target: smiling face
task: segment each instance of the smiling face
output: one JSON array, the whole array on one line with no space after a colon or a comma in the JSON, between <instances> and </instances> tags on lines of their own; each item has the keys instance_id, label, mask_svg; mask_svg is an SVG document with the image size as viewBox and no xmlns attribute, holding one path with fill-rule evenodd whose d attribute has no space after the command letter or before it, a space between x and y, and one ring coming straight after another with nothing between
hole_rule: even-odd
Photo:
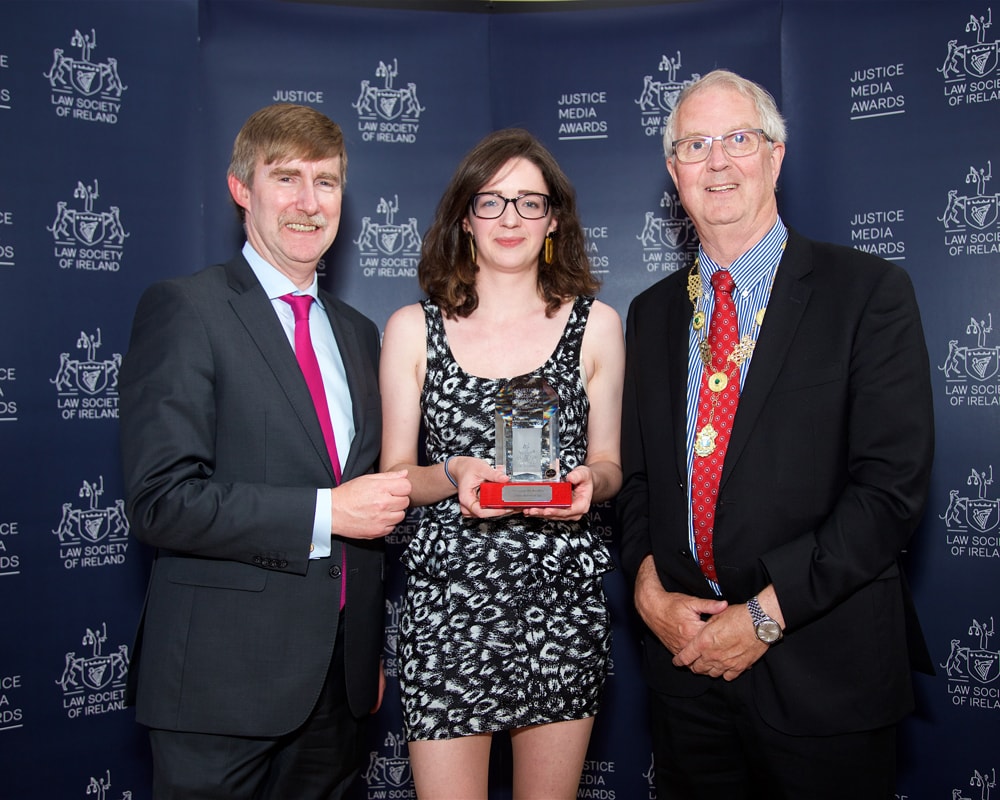
<instances>
[{"instance_id":1,"label":"smiling face","mask_svg":"<svg viewBox=\"0 0 1000 800\"><path fill-rule=\"evenodd\" d=\"M667 159L667 168L676 186L683 206L694 223L703 244L721 241L744 244L746 250L766 234L777 218L775 188L784 155L784 143L762 141L759 151L753 155L735 158L726 153L721 143L717 141L712 144L708 159L694 164L679 163L673 155ZM733 89L715 85L696 92L685 99L676 113L676 139L691 136L720 136L739 129L761 128L761 121L753 102Z\"/></svg>"},{"instance_id":2,"label":"smiling face","mask_svg":"<svg viewBox=\"0 0 1000 800\"><path fill-rule=\"evenodd\" d=\"M248 241L261 256L301 288L310 285L319 260L335 239L339 225L342 202L342 178L341 157L311 161L295 158L264 165L262 158L257 160L251 185L246 185L234 176L229 175L229 187L235 201L245 212L245 225Z\"/></svg>"},{"instance_id":3,"label":"smiling face","mask_svg":"<svg viewBox=\"0 0 1000 800\"><path fill-rule=\"evenodd\" d=\"M541 219L523 219L517 212L513 203L508 203L500 217L493 219L482 219L469 212L463 221L463 229L474 234L478 266L511 271L527 268L537 268L539 255L546 235L558 227L551 210ZM481 193L493 192L504 198L514 198L522 194L532 193L549 194L549 189L539 168L532 162L522 158L515 158L505 163L487 183L477 190Z\"/></svg>"}]
</instances>

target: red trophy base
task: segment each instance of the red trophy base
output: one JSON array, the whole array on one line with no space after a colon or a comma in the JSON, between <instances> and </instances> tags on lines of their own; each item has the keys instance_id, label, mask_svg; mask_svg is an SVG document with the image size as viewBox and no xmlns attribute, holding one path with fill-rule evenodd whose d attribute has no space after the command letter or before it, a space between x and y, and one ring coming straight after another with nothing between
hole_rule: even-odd
<instances>
[{"instance_id":1,"label":"red trophy base","mask_svg":"<svg viewBox=\"0 0 1000 800\"><path fill-rule=\"evenodd\" d=\"M572 505L572 485L567 482L511 482L503 483L485 482L480 485L479 498L481 507L490 509L528 507L553 507L564 508Z\"/></svg>"}]
</instances>

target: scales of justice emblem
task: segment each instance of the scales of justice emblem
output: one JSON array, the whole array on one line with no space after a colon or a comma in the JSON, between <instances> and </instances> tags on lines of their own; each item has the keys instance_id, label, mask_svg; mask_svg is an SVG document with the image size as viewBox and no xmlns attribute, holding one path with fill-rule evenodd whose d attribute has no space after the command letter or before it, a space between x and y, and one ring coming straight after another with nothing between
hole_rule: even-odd
<instances>
[{"instance_id":1,"label":"scales of justice emblem","mask_svg":"<svg viewBox=\"0 0 1000 800\"><path fill-rule=\"evenodd\" d=\"M642 232L636 236L641 242L645 248L655 247L660 245L675 249L681 248L694 241L695 235L693 223L683 210L678 198L670 192L665 192L660 202L660 207L667 209L668 217L658 217L651 211L646 212L644 224Z\"/></svg>"},{"instance_id":2,"label":"scales of justice emblem","mask_svg":"<svg viewBox=\"0 0 1000 800\"><path fill-rule=\"evenodd\" d=\"M399 788L409 784L412 779L412 772L408 758L401 756L404 738L388 731L383 746L392 748L392 756L379 755L378 751L371 751L369 763L362 775L369 789L388 786L394 788Z\"/></svg>"},{"instance_id":3,"label":"scales of justice emblem","mask_svg":"<svg viewBox=\"0 0 1000 800\"><path fill-rule=\"evenodd\" d=\"M379 117L386 121L394 121L398 119L409 121L416 121L425 108L421 106L416 95L416 84L411 82L404 88L394 88L393 83L398 74L398 61L394 58L391 65L380 61L375 76L384 80L381 88L374 86L367 80L361 81L361 90L358 98L352 105L358 112L360 119L372 119Z\"/></svg>"},{"instance_id":4,"label":"scales of justice emblem","mask_svg":"<svg viewBox=\"0 0 1000 800\"><path fill-rule=\"evenodd\" d=\"M960 230L967 226L980 230L984 230L996 224L1000 218L1000 194L986 195L986 185L992 178L992 166L990 160L985 168L978 169L971 165L965 179L965 184L976 184L976 195L958 195L958 190L954 189L949 190L946 208L942 215L936 219L942 222L947 231Z\"/></svg>"},{"instance_id":5,"label":"scales of justice emblem","mask_svg":"<svg viewBox=\"0 0 1000 800\"><path fill-rule=\"evenodd\" d=\"M65 654L66 661L62 677L55 682L61 686L64 692L78 694L86 689L98 691L113 683L124 684L129 664L127 645L120 645L115 653L103 654L103 646L107 640L106 622L98 629L87 629L80 643L91 648L91 656L77 656L73 650Z\"/></svg>"},{"instance_id":6,"label":"scales of justice emblem","mask_svg":"<svg viewBox=\"0 0 1000 800\"><path fill-rule=\"evenodd\" d=\"M124 86L118 74L117 59L110 57L106 63L94 63L90 61L91 52L96 46L96 32L93 28L88 36L75 29L70 45L80 49L82 58L76 59L66 56L60 47L53 50L53 63L48 72L42 75L49 80L53 91L75 92L87 97L99 94L106 96L120 97L128 87Z\"/></svg>"},{"instance_id":7,"label":"scales of justice emblem","mask_svg":"<svg viewBox=\"0 0 1000 800\"><path fill-rule=\"evenodd\" d=\"M959 490L951 490L949 498L949 503L945 513L940 516L951 530L971 529L982 534L988 533L1000 524L1000 499L991 499L986 498L988 487L993 485L993 470L991 465L988 470L980 471L973 469L966 481L967 485L977 487L977 497L959 497Z\"/></svg>"},{"instance_id":8,"label":"scales of justice emblem","mask_svg":"<svg viewBox=\"0 0 1000 800\"><path fill-rule=\"evenodd\" d=\"M969 636L978 637L978 647L963 646L960 639L952 639L948 660L940 666L946 670L948 678L963 681L970 679L981 684L992 683L1000 674L1000 652L988 650L988 640L994 633L994 621L991 616L988 623L973 619L968 631Z\"/></svg>"},{"instance_id":9,"label":"scales of justice emblem","mask_svg":"<svg viewBox=\"0 0 1000 800\"><path fill-rule=\"evenodd\" d=\"M87 350L87 360L70 359L70 353L61 353L59 370L56 377L50 380L61 393L73 393L78 390L90 395L95 395L104 390L117 391L117 380L122 358L121 354L114 354L112 359L101 361L96 359L96 351L101 345L101 332L99 327L95 336L81 332L76 344L77 348Z\"/></svg>"},{"instance_id":10,"label":"scales of justice emblem","mask_svg":"<svg viewBox=\"0 0 1000 800\"><path fill-rule=\"evenodd\" d=\"M110 800L111 796L109 793L112 787L110 770L106 770L105 777L99 778L91 777L86 790L87 795L95 795L95 800ZM132 791L126 790L122 792L121 800L132 800Z\"/></svg>"},{"instance_id":11,"label":"scales of justice emblem","mask_svg":"<svg viewBox=\"0 0 1000 800\"><path fill-rule=\"evenodd\" d=\"M992 789L996 788L996 773L995 769L979 771L978 769L974 769L969 781L969 786L980 790L978 800L990 800ZM961 789L952 789L951 800L972 800L974 799L963 794Z\"/></svg>"},{"instance_id":12,"label":"scales of justice emblem","mask_svg":"<svg viewBox=\"0 0 1000 800\"><path fill-rule=\"evenodd\" d=\"M947 53L943 65L936 70L947 80L970 75L974 77L984 77L997 68L1000 54L1000 40L986 42L986 32L992 25L992 9L990 8L986 17L971 15L965 26L965 33L975 33L977 43L959 45L957 39L949 40Z\"/></svg>"},{"instance_id":13,"label":"scales of justice emblem","mask_svg":"<svg viewBox=\"0 0 1000 800\"><path fill-rule=\"evenodd\" d=\"M977 347L960 346L957 339L950 340L948 353L943 365L939 365L938 369L943 371L946 379L951 380L968 377L978 381L988 381L1000 372L1000 347L986 347L986 335L992 332L992 317L990 313L985 320L977 320L971 317L965 333L977 337Z\"/></svg>"},{"instance_id":14,"label":"scales of justice emblem","mask_svg":"<svg viewBox=\"0 0 1000 800\"><path fill-rule=\"evenodd\" d=\"M398 194L391 203L384 198L380 198L376 211L384 216L384 223L372 222L372 218L367 216L362 219L362 229L356 242L362 255L375 255L379 253L390 256L402 254L419 257L422 243L416 218L410 217L405 225L396 224L394 220L399 208Z\"/></svg>"},{"instance_id":15,"label":"scales of justice emblem","mask_svg":"<svg viewBox=\"0 0 1000 800\"><path fill-rule=\"evenodd\" d=\"M111 206L109 211L94 212L94 202L100 195L96 178L91 186L87 186L78 181L72 197L84 200L84 210L69 208L65 201L58 201L56 217L51 225L46 228L53 236L57 243L72 243L73 239L85 245L96 245L104 241L107 245L121 247L129 234L124 229L120 220L120 209L116 206Z\"/></svg>"},{"instance_id":16,"label":"scales of justice emblem","mask_svg":"<svg viewBox=\"0 0 1000 800\"><path fill-rule=\"evenodd\" d=\"M60 543L79 540L94 544L111 535L111 538L122 539L127 538L129 531L129 525L124 509L124 500L117 499L113 507L99 507L101 497L104 493L103 476L99 476L98 482L92 483L84 480L78 496L87 499L89 507L84 509L73 508L72 503L63 503L61 520L56 530L51 532L59 537Z\"/></svg>"},{"instance_id":17,"label":"scales of justice emblem","mask_svg":"<svg viewBox=\"0 0 1000 800\"><path fill-rule=\"evenodd\" d=\"M651 75L644 76L644 83L640 97L635 101L640 107L643 114L664 112L668 114L674 109L680 92L689 84L700 78L700 74L693 74L688 81L677 81L677 74L681 64L681 54L678 50L675 58L669 58L664 54L658 66L658 71L666 73L666 80L654 80Z\"/></svg>"}]
</instances>

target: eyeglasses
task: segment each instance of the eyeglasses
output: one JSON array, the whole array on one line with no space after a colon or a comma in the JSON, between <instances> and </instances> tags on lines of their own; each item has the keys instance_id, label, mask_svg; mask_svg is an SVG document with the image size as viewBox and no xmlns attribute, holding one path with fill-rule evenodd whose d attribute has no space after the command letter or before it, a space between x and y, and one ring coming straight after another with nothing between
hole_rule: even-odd
<instances>
[{"instance_id":1,"label":"eyeglasses","mask_svg":"<svg viewBox=\"0 0 1000 800\"><path fill-rule=\"evenodd\" d=\"M550 200L548 195L537 193L526 193L513 198L506 198L496 193L475 193L470 202L470 209L476 217L484 219L496 219L503 215L508 203L513 203L516 211L523 219L531 220L540 219L546 216L549 210Z\"/></svg>"},{"instance_id":2,"label":"eyeglasses","mask_svg":"<svg viewBox=\"0 0 1000 800\"><path fill-rule=\"evenodd\" d=\"M692 136L672 141L673 152L679 162L684 163L697 163L706 160L709 156L713 143L717 141L721 142L724 151L731 157L746 157L754 154L759 151L760 142L762 138L769 142L775 141L760 128L736 130L721 136Z\"/></svg>"}]
</instances>

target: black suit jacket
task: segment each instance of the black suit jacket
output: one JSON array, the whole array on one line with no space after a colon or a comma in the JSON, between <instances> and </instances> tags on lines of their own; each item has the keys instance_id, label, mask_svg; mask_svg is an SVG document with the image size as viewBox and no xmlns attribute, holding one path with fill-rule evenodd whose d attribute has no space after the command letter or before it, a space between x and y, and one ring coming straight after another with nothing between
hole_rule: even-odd
<instances>
[{"instance_id":1,"label":"black suit jacket","mask_svg":"<svg viewBox=\"0 0 1000 800\"><path fill-rule=\"evenodd\" d=\"M136 313L130 346L120 372L121 438L131 532L157 550L131 664L129 699L136 701L138 721L155 728L245 736L277 736L299 727L313 707L329 670L338 624L341 547L347 547L347 600L344 619L348 691L352 711L360 717L375 704L384 619L382 543L334 539L331 558L308 561L317 488L334 486L333 471L309 391L270 301L243 256L193 275L156 284L144 293ZM357 432L343 470L344 481L376 469L381 435L380 399L377 386L378 334L375 324L325 292L323 298L346 371Z\"/></svg>"},{"instance_id":2,"label":"black suit jacket","mask_svg":"<svg viewBox=\"0 0 1000 800\"><path fill-rule=\"evenodd\" d=\"M791 230L738 406L720 485L714 536L715 558L724 599L740 604L773 582L787 626L785 638L739 679L750 680L765 721L791 734L822 735L869 729L895 722L912 707L909 636L920 665L930 664L897 560L922 515L933 452L933 415L928 358L915 297L908 276L896 265L852 249L810 241ZM684 270L656 284L633 300L627 321L627 356L622 435L624 483L617 502L623 534L621 553L626 573L634 577L643 558L651 553L665 589L703 597L713 596L689 550L686 433L688 334L692 313ZM647 630L644 641L646 674L651 686L665 693L691 696L703 691L711 679L671 665L672 654Z\"/></svg>"}]
</instances>

